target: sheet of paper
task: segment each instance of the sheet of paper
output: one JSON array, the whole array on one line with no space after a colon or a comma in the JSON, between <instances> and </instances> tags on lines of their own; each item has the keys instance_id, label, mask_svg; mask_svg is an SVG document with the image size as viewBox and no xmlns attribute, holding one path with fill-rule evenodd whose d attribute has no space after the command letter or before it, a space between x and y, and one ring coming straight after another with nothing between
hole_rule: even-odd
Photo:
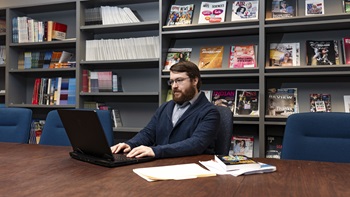
<instances>
[{"instance_id":1,"label":"sheet of paper","mask_svg":"<svg viewBox=\"0 0 350 197\"><path fill-rule=\"evenodd\" d=\"M141 177L147 180L148 181L169 180L174 180L191 179L195 178L202 177L216 176L216 173L210 171L203 168L197 164L193 163L192 163L187 164L171 165L165 166L151 167L145 168L141 168L133 169L133 171Z\"/></svg>"}]
</instances>

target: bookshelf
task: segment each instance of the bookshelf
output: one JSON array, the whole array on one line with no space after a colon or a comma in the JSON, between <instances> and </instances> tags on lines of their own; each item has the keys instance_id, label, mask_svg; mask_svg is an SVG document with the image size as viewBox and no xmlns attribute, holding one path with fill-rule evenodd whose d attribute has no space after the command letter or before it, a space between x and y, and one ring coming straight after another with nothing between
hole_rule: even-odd
<instances>
[{"instance_id":1,"label":"bookshelf","mask_svg":"<svg viewBox=\"0 0 350 197\"><path fill-rule=\"evenodd\" d=\"M201 1L197 0L188 1L184 0L159 1L155 0L136 0L131 2L124 0L83 1L77 0L62 1L56 0L27 2L20 4L7 0L0 9L0 18L11 19L18 16L27 16L40 20L56 20L63 23L68 24L68 38L77 38L73 40L33 43L12 43L12 27L11 20L7 20L7 32L0 35L0 44L6 44L8 64L0 66L0 89L6 89L6 93L0 93L0 102L5 102L6 106L13 107L27 107L33 109L35 117L45 117L50 110L60 108L83 108L85 102L92 101L102 103L120 110L123 127L114 128L117 141L130 138L146 125L159 105L165 102L168 89L167 81L170 73L163 70L168 48L192 48L191 61L198 64L200 47L224 45L223 69L209 69L200 71L203 78L202 90L259 89L260 95L259 99L260 109L258 118L246 116L234 117L234 135L254 136L254 157L265 157L265 136L283 136L286 118L266 116L266 97L268 88L298 88L298 100L300 113L309 111L309 94L314 93L329 93L332 97L332 111L344 112L343 95L350 95L350 65L341 64L333 66L306 66L306 40L325 40L334 39L339 41L343 37L350 36L350 31L347 27L350 21L348 14L344 14L342 8L342 0L324 0L325 8L325 14L316 16L305 16L304 0L297 0L297 17L277 19L272 17L272 0L259 1L259 18L247 21L237 21L231 22L231 12L233 0L227 1L225 22L214 24L198 24L198 18ZM159 57L152 58L86 61L86 41L105 39L120 39L132 37L137 38L147 36L159 36ZM61 105L57 106L31 105L34 78L39 77L75 77L77 81L75 105ZM75 52L77 63L76 68L62 69L35 69L17 70L18 54L26 50L46 50L55 48ZM100 25L85 25L85 9L94 8L100 6L118 6L131 8L142 20L138 23L131 23ZM124 92L82 92L82 70L99 71L112 71L122 78ZM295 67L269 67L269 44L282 42L300 42L301 66ZM257 68L228 69L229 49L230 45L245 45L252 44L257 46ZM187 26L165 26L170 6L174 4L184 5L194 3L194 10L192 24Z\"/></svg>"}]
</instances>

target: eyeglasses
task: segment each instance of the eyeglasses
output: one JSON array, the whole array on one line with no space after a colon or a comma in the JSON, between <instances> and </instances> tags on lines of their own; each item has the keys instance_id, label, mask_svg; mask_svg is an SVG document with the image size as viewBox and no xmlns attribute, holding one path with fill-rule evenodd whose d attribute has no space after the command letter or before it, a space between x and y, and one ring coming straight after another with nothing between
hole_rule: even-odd
<instances>
[{"instance_id":1,"label":"eyeglasses","mask_svg":"<svg viewBox=\"0 0 350 197\"><path fill-rule=\"evenodd\" d=\"M179 85L181 85L182 84L184 80L189 79L189 77L185 78L178 78L174 80L168 80L168 85L171 86L175 83Z\"/></svg>"}]
</instances>

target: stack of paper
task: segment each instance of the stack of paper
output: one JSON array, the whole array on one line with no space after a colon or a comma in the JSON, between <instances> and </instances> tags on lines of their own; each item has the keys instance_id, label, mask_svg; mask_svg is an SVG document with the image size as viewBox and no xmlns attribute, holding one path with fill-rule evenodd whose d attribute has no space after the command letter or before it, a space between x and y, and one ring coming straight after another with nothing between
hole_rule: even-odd
<instances>
[{"instance_id":1,"label":"stack of paper","mask_svg":"<svg viewBox=\"0 0 350 197\"><path fill-rule=\"evenodd\" d=\"M156 167L140 168L134 169L133 171L140 176L148 181L169 180L174 180L191 179L195 178L204 177L216 176L216 173L207 170L194 163L190 163L188 164L173 165Z\"/></svg>"}]
</instances>

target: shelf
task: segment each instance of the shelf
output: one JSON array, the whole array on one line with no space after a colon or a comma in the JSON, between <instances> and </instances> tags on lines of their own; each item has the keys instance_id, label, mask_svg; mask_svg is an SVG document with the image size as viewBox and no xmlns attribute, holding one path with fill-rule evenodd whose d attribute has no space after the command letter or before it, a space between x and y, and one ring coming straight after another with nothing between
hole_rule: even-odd
<instances>
[{"instance_id":1,"label":"shelf","mask_svg":"<svg viewBox=\"0 0 350 197\"><path fill-rule=\"evenodd\" d=\"M54 48L55 50L59 48L72 48L76 46L76 40L74 39L72 40L59 41L41 42L36 42L18 43L13 43L9 44L9 46L15 48L19 48L27 50L40 49Z\"/></svg>"},{"instance_id":2,"label":"shelf","mask_svg":"<svg viewBox=\"0 0 350 197\"><path fill-rule=\"evenodd\" d=\"M14 107L31 108L36 108L53 109L58 109L73 108L74 110L75 106L76 105L41 105L25 104L9 104L9 107Z\"/></svg>"},{"instance_id":3,"label":"shelf","mask_svg":"<svg viewBox=\"0 0 350 197\"><path fill-rule=\"evenodd\" d=\"M80 64L81 65L88 67L91 67L96 66L99 68L103 68L130 69L149 68L157 68L159 67L158 62L159 64L159 58L152 58L148 59L143 59L123 60L115 60L95 61L81 61Z\"/></svg>"},{"instance_id":4,"label":"shelf","mask_svg":"<svg viewBox=\"0 0 350 197\"><path fill-rule=\"evenodd\" d=\"M159 21L145 21L147 22L132 23L128 23L109 25L95 25L81 26L80 29L84 32L86 32L96 34L101 34L115 32L121 33L122 32L144 31L154 30L158 30L159 28Z\"/></svg>"}]
</instances>

